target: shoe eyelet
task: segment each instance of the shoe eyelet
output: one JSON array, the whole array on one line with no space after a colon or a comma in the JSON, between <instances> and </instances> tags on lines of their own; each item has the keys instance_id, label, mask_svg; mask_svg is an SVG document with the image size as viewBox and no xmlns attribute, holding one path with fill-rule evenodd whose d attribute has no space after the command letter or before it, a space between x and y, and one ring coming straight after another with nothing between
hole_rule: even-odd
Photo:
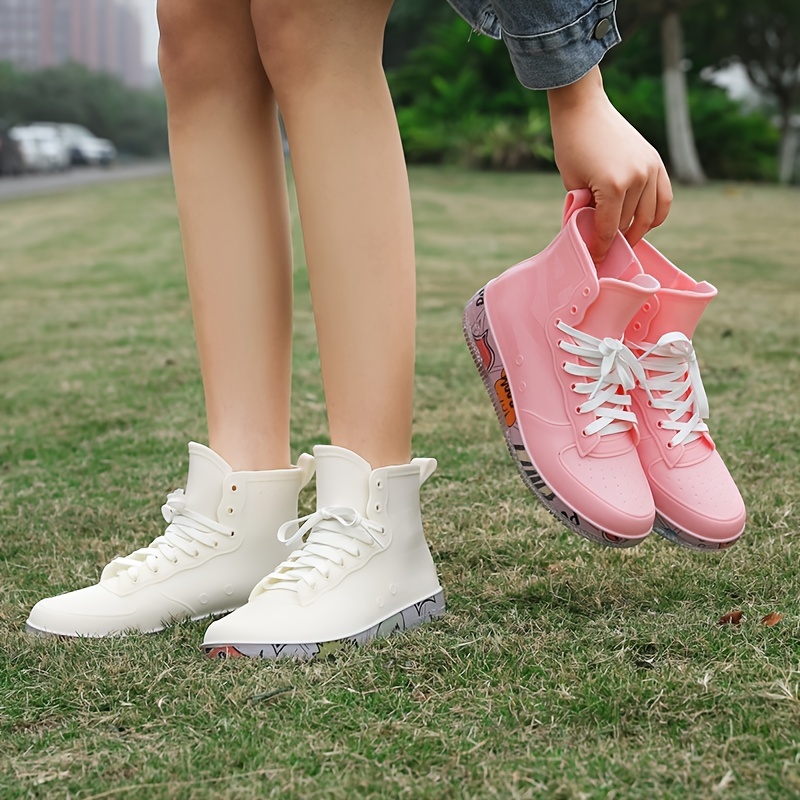
<instances>
[{"instance_id":1,"label":"shoe eyelet","mask_svg":"<svg viewBox=\"0 0 800 800\"><path fill-rule=\"evenodd\" d=\"M383 481L381 480L377 480L375 485L377 489L382 489L383 487Z\"/></svg>"},{"instance_id":2,"label":"shoe eyelet","mask_svg":"<svg viewBox=\"0 0 800 800\"><path fill-rule=\"evenodd\" d=\"M155 568L152 569L152 573L154 574L158 574L159 570L156 566Z\"/></svg>"},{"instance_id":3,"label":"shoe eyelet","mask_svg":"<svg viewBox=\"0 0 800 800\"><path fill-rule=\"evenodd\" d=\"M235 531L232 530L230 533L230 537L234 537L235 535Z\"/></svg>"},{"instance_id":4,"label":"shoe eyelet","mask_svg":"<svg viewBox=\"0 0 800 800\"><path fill-rule=\"evenodd\" d=\"M584 297L588 297L591 291L589 287L584 287L582 291L582 294Z\"/></svg>"},{"instance_id":5,"label":"shoe eyelet","mask_svg":"<svg viewBox=\"0 0 800 800\"><path fill-rule=\"evenodd\" d=\"M557 327L561 324L562 320L558 318L554 321L555 326Z\"/></svg>"},{"instance_id":6,"label":"shoe eyelet","mask_svg":"<svg viewBox=\"0 0 800 800\"><path fill-rule=\"evenodd\" d=\"M633 329L637 331L639 331L640 330L642 326L641 323L637 322L636 321L633 325Z\"/></svg>"},{"instance_id":7,"label":"shoe eyelet","mask_svg":"<svg viewBox=\"0 0 800 800\"><path fill-rule=\"evenodd\" d=\"M380 513L382 509L382 507L380 503L376 503L374 507L375 512Z\"/></svg>"},{"instance_id":8,"label":"shoe eyelet","mask_svg":"<svg viewBox=\"0 0 800 800\"><path fill-rule=\"evenodd\" d=\"M589 434L587 433L585 429L581 431L583 437L587 437L588 439Z\"/></svg>"},{"instance_id":9,"label":"shoe eyelet","mask_svg":"<svg viewBox=\"0 0 800 800\"><path fill-rule=\"evenodd\" d=\"M577 306L576 305L572 305L574 306L571 306L570 311L571 314L575 315L577 314L579 310Z\"/></svg>"},{"instance_id":10,"label":"shoe eyelet","mask_svg":"<svg viewBox=\"0 0 800 800\"><path fill-rule=\"evenodd\" d=\"M662 420L658 420L656 423L656 427L662 430L663 426Z\"/></svg>"},{"instance_id":11,"label":"shoe eyelet","mask_svg":"<svg viewBox=\"0 0 800 800\"><path fill-rule=\"evenodd\" d=\"M237 486L236 485L232 485L231 487L231 491L234 492L238 491L237 490Z\"/></svg>"},{"instance_id":12,"label":"shoe eyelet","mask_svg":"<svg viewBox=\"0 0 800 800\"><path fill-rule=\"evenodd\" d=\"M649 398L647 401L647 406L650 408L654 407L653 406L653 404L651 400Z\"/></svg>"},{"instance_id":13,"label":"shoe eyelet","mask_svg":"<svg viewBox=\"0 0 800 800\"><path fill-rule=\"evenodd\" d=\"M231 507L230 506L227 510L227 512L230 516L231 515L234 513L234 509Z\"/></svg>"},{"instance_id":14,"label":"shoe eyelet","mask_svg":"<svg viewBox=\"0 0 800 800\"><path fill-rule=\"evenodd\" d=\"M669 442L667 442L666 445L667 449L673 449L673 445L671 441Z\"/></svg>"},{"instance_id":15,"label":"shoe eyelet","mask_svg":"<svg viewBox=\"0 0 800 800\"><path fill-rule=\"evenodd\" d=\"M214 549L219 547L219 543L216 539L213 544Z\"/></svg>"},{"instance_id":16,"label":"shoe eyelet","mask_svg":"<svg viewBox=\"0 0 800 800\"><path fill-rule=\"evenodd\" d=\"M644 310L642 311L649 312L651 309L651 305L648 301L648 303L645 303L642 308Z\"/></svg>"},{"instance_id":17,"label":"shoe eyelet","mask_svg":"<svg viewBox=\"0 0 800 800\"><path fill-rule=\"evenodd\" d=\"M575 412L576 414L580 414L582 413L581 408L581 406L577 406L576 408L575 406Z\"/></svg>"}]
</instances>

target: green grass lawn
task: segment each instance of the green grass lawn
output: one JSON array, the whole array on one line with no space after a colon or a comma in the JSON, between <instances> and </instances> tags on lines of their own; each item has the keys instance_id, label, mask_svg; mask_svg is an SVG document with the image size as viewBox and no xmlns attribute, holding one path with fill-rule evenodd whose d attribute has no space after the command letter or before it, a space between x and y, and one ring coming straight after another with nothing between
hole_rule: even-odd
<instances>
[{"instance_id":1,"label":"green grass lawn","mask_svg":"<svg viewBox=\"0 0 800 800\"><path fill-rule=\"evenodd\" d=\"M170 180L112 185L0 206L0 798L253 798L795 798L800 796L800 490L800 271L797 256L800 193L767 187L717 185L678 193L672 217L651 239L679 266L721 289L694 337L712 407L712 431L749 504L750 520L745 539L723 555L693 554L653 537L629 552L600 549L564 530L530 498L511 463L491 407L460 334L460 309L486 280L547 244L558 228L562 191L556 177L415 170L412 175L418 239L420 306L415 454L436 456L440 468L423 492L427 532L449 601L449 614L435 624L312 664L204 660L200 654L204 623L180 624L161 634L106 641L55 641L21 633L28 610L40 597L94 582L107 560L145 544L162 530L159 509L167 492L185 481L187 440L204 440L203 406ZM326 438L326 429L305 270L298 262L293 437L295 454ZM739 626L716 624L720 616L737 608L745 613ZM773 628L759 621L771 611L784 616Z\"/></svg>"}]
</instances>

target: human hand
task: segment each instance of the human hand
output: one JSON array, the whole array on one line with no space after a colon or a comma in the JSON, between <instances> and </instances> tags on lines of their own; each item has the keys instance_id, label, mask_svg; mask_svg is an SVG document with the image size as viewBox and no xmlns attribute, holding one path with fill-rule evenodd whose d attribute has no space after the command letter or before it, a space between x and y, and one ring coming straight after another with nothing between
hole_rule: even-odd
<instances>
[{"instance_id":1,"label":"human hand","mask_svg":"<svg viewBox=\"0 0 800 800\"><path fill-rule=\"evenodd\" d=\"M618 230L622 231L631 245L635 245L649 230L661 224L668 215L672 200L671 183L658 153L611 104L603 89L599 68L595 68L575 84L548 92L556 162L567 190L587 188L591 190L596 206L596 241L589 243L590 252L597 263L604 259Z\"/></svg>"}]
</instances>

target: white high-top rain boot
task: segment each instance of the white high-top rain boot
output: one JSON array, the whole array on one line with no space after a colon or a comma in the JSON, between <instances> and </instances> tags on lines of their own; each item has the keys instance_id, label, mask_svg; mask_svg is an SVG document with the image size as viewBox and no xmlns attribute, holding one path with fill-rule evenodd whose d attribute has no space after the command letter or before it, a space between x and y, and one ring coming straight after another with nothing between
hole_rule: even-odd
<instances>
[{"instance_id":1,"label":"white high-top rain boot","mask_svg":"<svg viewBox=\"0 0 800 800\"><path fill-rule=\"evenodd\" d=\"M291 657L303 659L330 652L348 644L357 645L398 630L414 627L444 613L444 595L423 533L418 491L437 466L434 459L413 459L409 464L374 469L356 453L334 446L318 446L313 449L317 468L317 512L280 528L279 539L299 546L287 559L255 587L246 605L208 627L203 647L209 657L248 656L266 658Z\"/></svg>"},{"instance_id":2,"label":"white high-top rain boot","mask_svg":"<svg viewBox=\"0 0 800 800\"><path fill-rule=\"evenodd\" d=\"M313 457L301 454L296 467L281 470L236 472L218 455L203 444L189 443L189 471L185 493L180 489L170 494L162 510L168 528L148 546L127 556L116 558L105 567L98 584L40 601L32 610L26 625L28 632L65 636L102 637L131 631L156 632L172 622L227 612L244 604L256 583L287 556L290 549L275 537L282 524L297 517L297 496L314 472Z\"/></svg>"}]
</instances>

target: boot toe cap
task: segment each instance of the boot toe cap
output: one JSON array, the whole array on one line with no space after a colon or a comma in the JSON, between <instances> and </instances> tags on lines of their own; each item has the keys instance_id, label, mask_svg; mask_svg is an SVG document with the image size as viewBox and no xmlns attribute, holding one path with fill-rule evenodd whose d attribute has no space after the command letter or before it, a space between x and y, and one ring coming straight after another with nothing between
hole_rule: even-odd
<instances>
[{"instance_id":1,"label":"boot toe cap","mask_svg":"<svg viewBox=\"0 0 800 800\"><path fill-rule=\"evenodd\" d=\"M733 543L744 530L746 519L746 509L740 493L721 458L715 451L710 459L696 465L670 468L662 461L651 466L649 472L651 486L659 514L700 546Z\"/></svg>"},{"instance_id":2,"label":"boot toe cap","mask_svg":"<svg viewBox=\"0 0 800 800\"><path fill-rule=\"evenodd\" d=\"M205 632L203 647L244 644L257 646L316 643L344 638L358 632L346 615L331 614L332 608L319 597L313 608L299 603L296 592L278 589L265 592L252 599L245 605L224 617L214 621Z\"/></svg>"},{"instance_id":3,"label":"boot toe cap","mask_svg":"<svg viewBox=\"0 0 800 800\"><path fill-rule=\"evenodd\" d=\"M137 627L136 610L128 607L123 600L99 584L39 601L30 612L25 628L34 633L73 637L98 637L122 633L126 630Z\"/></svg>"},{"instance_id":4,"label":"boot toe cap","mask_svg":"<svg viewBox=\"0 0 800 800\"><path fill-rule=\"evenodd\" d=\"M562 453L561 458L567 478L561 491L552 487L564 500L573 506L595 525L611 534L629 539L636 539L646 537L652 529L655 511L652 494L635 451L623 455L608 458L598 457L583 457L572 447Z\"/></svg>"}]
</instances>

